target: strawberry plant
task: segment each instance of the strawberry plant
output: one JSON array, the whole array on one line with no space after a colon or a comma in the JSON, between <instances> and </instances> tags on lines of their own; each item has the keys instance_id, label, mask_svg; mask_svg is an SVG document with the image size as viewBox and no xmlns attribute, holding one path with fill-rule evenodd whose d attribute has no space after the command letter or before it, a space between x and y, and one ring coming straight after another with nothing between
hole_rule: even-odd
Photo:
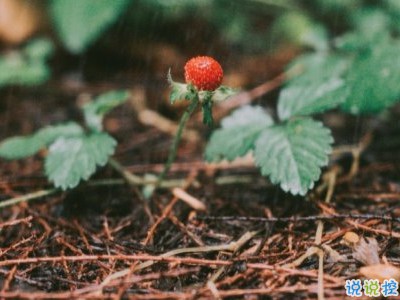
<instances>
[{"instance_id":1,"label":"strawberry plant","mask_svg":"<svg viewBox=\"0 0 400 300\"><path fill-rule=\"evenodd\" d=\"M379 113L400 100L400 61L398 57L400 50L400 41L383 29L367 33L360 20L356 29L325 43L330 48L314 47L315 51L299 56L288 66L286 82L279 95L276 121L261 106L247 106L240 108L222 120L222 126L213 133L206 149L205 156L208 161L219 161L225 159L231 161L252 151L256 165L260 168L262 174L268 177L275 184L279 184L282 189L295 195L305 195L320 177L322 167L327 166L332 148L333 138L330 130L311 116L333 109L339 109L345 112L357 115ZM365 21L369 14L360 17Z\"/></svg>"},{"instance_id":2,"label":"strawberry plant","mask_svg":"<svg viewBox=\"0 0 400 300\"><path fill-rule=\"evenodd\" d=\"M114 151L117 143L114 138L107 133L103 131L102 121L105 114L128 99L129 95L128 91L112 91L96 97L93 101L86 104L82 107L85 123L84 127L75 122L69 122L61 124L47 126L28 136L22 136L12 137L5 140L0 144L0 157L9 160L20 159L31 156L43 149L47 149L47 153L45 157L45 172L48 178L55 186L64 190L76 187L81 180L86 180L95 172L97 168L105 165Z\"/></svg>"},{"instance_id":3,"label":"strawberry plant","mask_svg":"<svg viewBox=\"0 0 400 300\"><path fill-rule=\"evenodd\" d=\"M180 100L186 100L190 102L188 107L181 118L178 129L171 147L168 158L163 171L158 178L158 182L163 180L176 156L177 148L181 138L183 130L187 122L198 106L201 105L203 114L203 123L210 126L213 124L212 107L214 103L222 101L235 93L233 89L221 85L223 77L223 71L221 66L217 61L210 57L204 56L199 56L189 60L185 66L185 77L186 83L180 83L173 81L170 72L168 75L168 80L171 86L170 100L172 104Z\"/></svg>"},{"instance_id":4,"label":"strawberry plant","mask_svg":"<svg viewBox=\"0 0 400 300\"><path fill-rule=\"evenodd\" d=\"M221 127L213 133L206 148L205 157L207 161L233 160L252 151L255 163L263 174L275 184L279 184L284 191L297 195L305 195L320 177L322 168L328 165L333 142L332 132L317 118L324 112L335 109L355 115L379 113L397 102L400 97L400 62L398 55L400 48L398 19L399 9L395 1L385 1L383 6L361 5L361 1L342 2L315 0L315 16L338 10L346 14L345 32L338 36L331 36L329 27L318 23L311 13L305 13L302 9L285 11L275 19L272 30L282 40L287 40L300 47L306 47L310 51L295 58L287 67L285 83L280 92L275 115L259 106L243 106L221 121ZM20 159L34 154L44 148L48 148L48 154L45 159L45 170L48 177L56 186L64 189L73 187L93 174L97 167L105 164L117 144L102 128L102 118L107 111L124 102L127 97L127 92L112 92L101 96L83 108L85 128L73 122L44 128L30 136L9 138L0 144L0 156L7 159ZM226 99L236 92L232 89L222 85L223 71L219 63L211 57L199 56L189 60L184 69L186 83L176 83L168 73L168 79L172 87L170 98L172 104L179 100L185 100L190 103L182 116L163 171L158 178L158 183L163 180L175 158L184 127L192 114L201 106L203 114L203 123L209 126L214 124L212 109L215 104ZM49 5L49 10L55 22L56 29L65 46L73 53L81 53L98 38L107 27L111 26L130 4L131 0L120 0L111 5L106 1L100 1L88 20L84 17L91 11L92 3L86 0L74 8L67 0L54 0ZM19 53L11 55L0 61L4 68L15 70L0 75L0 84L20 83L31 84L45 80L49 74L44 62L52 50L48 43L34 42ZM75 25L86 29L76 35ZM70 22L72 15L80 22ZM162 1L154 1L154 5L163 5ZM189 6L195 2L187 1Z\"/></svg>"}]
</instances>

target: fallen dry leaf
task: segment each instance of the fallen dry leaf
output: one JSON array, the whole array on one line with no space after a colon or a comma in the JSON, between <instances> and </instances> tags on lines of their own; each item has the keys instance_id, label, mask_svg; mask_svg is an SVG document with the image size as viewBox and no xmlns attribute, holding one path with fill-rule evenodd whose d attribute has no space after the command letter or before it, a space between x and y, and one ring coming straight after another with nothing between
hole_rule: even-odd
<instances>
[{"instance_id":1,"label":"fallen dry leaf","mask_svg":"<svg viewBox=\"0 0 400 300\"><path fill-rule=\"evenodd\" d=\"M391 279L395 279L396 281L400 281L400 269L391 265L387 264L375 264L377 265L372 265L361 267L359 271L360 275L361 275L368 278L369 279L377 279L381 282L383 282L386 278L387 280Z\"/></svg>"},{"instance_id":2,"label":"fallen dry leaf","mask_svg":"<svg viewBox=\"0 0 400 300\"><path fill-rule=\"evenodd\" d=\"M353 257L357 260L368 266L369 265L375 265L380 263L379 254L379 248L378 243L375 238L361 238L359 242L353 246Z\"/></svg>"}]
</instances>

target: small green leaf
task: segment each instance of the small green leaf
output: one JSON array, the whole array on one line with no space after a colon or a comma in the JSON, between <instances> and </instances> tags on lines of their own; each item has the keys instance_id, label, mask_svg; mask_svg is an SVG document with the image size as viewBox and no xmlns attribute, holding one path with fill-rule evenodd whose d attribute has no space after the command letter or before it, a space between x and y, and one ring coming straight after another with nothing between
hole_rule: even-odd
<instances>
[{"instance_id":1,"label":"small green leaf","mask_svg":"<svg viewBox=\"0 0 400 300\"><path fill-rule=\"evenodd\" d=\"M23 50L7 52L0 57L0 86L13 84L28 85L34 85L41 84L49 78L50 74L50 70L46 63L47 58L49 57L53 50L52 44L48 40L42 39L32 40Z\"/></svg>"},{"instance_id":2,"label":"small green leaf","mask_svg":"<svg viewBox=\"0 0 400 300\"><path fill-rule=\"evenodd\" d=\"M103 166L108 162L109 156L113 154L116 146L116 142L112 137L105 133L94 133L88 136L66 137L60 137L50 146L48 155L45 162L45 170L48 177L56 187L60 187L64 190L77 186L81 180L87 180L96 170L97 166Z\"/></svg>"},{"instance_id":3,"label":"small green leaf","mask_svg":"<svg viewBox=\"0 0 400 300\"><path fill-rule=\"evenodd\" d=\"M261 106L255 106L245 105L236 110L230 115L222 119L221 124L222 128L230 128L243 126L250 125L257 123L263 124L265 126L271 126L274 122L272 118L265 111Z\"/></svg>"},{"instance_id":4,"label":"small green leaf","mask_svg":"<svg viewBox=\"0 0 400 300\"><path fill-rule=\"evenodd\" d=\"M383 109L393 104L400 99L400 61L399 57L400 49L400 42L389 41L388 42L379 44L369 51L365 51L359 54L350 68L345 79L350 91L349 96L342 106L345 111L355 114L364 113L374 113L379 112Z\"/></svg>"},{"instance_id":5,"label":"small green leaf","mask_svg":"<svg viewBox=\"0 0 400 300\"><path fill-rule=\"evenodd\" d=\"M264 129L255 143L255 147L254 154L256 163L261 169L262 174L269 177L273 184L279 184L284 191L292 193L294 195L305 195L307 191L314 186L314 182L318 180L320 176L322 167L328 165L328 156L331 151L331 146L333 139L329 129L325 128L322 124L307 118L293 120L281 125L272 126Z\"/></svg>"},{"instance_id":6,"label":"small green leaf","mask_svg":"<svg viewBox=\"0 0 400 300\"><path fill-rule=\"evenodd\" d=\"M77 1L65 0L52 0L50 3L50 12L57 31L62 41L69 51L76 54L83 52L89 45L96 41L105 30L111 25L117 21L119 16L124 12L131 0L81 0Z\"/></svg>"},{"instance_id":7,"label":"small green leaf","mask_svg":"<svg viewBox=\"0 0 400 300\"><path fill-rule=\"evenodd\" d=\"M285 88L281 92L278 103L278 115L281 120L286 120L293 116L308 115L319 113L329 109L335 108L345 101L348 94L348 90L343 79L341 78L348 67L349 60L348 58L335 55L327 55L316 53L315 54L303 55L291 63L290 69L300 71L300 75L289 80Z\"/></svg>"},{"instance_id":8,"label":"small green leaf","mask_svg":"<svg viewBox=\"0 0 400 300\"><path fill-rule=\"evenodd\" d=\"M272 31L276 37L280 39L287 40L298 45L302 45L312 47L317 50L324 51L328 49L328 42L327 31L321 24L317 23L308 16L303 13L296 11L292 11L284 14L276 20L272 27Z\"/></svg>"},{"instance_id":9,"label":"small green leaf","mask_svg":"<svg viewBox=\"0 0 400 300\"><path fill-rule=\"evenodd\" d=\"M206 160L211 161L218 161L224 159L233 160L246 154L254 147L254 143L262 130L273 124L272 118L260 107L245 106L235 111L231 116L229 116L222 120L222 128L214 131L208 144L205 153Z\"/></svg>"},{"instance_id":10,"label":"small green leaf","mask_svg":"<svg viewBox=\"0 0 400 300\"><path fill-rule=\"evenodd\" d=\"M68 137L73 136L80 136L83 132L82 128L76 123L71 122L69 123L46 127L38 131L34 134L27 136L20 136L9 138L3 141L0 145L0 157L10 160L25 158L33 155L53 142L59 137L62 136Z\"/></svg>"},{"instance_id":11,"label":"small green leaf","mask_svg":"<svg viewBox=\"0 0 400 300\"><path fill-rule=\"evenodd\" d=\"M98 131L102 131L102 123L104 115L116 107L126 102L130 95L128 91L122 90L118 91L113 91L102 94L92 101L83 106L83 110L86 123L92 130Z\"/></svg>"},{"instance_id":12,"label":"small green leaf","mask_svg":"<svg viewBox=\"0 0 400 300\"><path fill-rule=\"evenodd\" d=\"M54 51L54 47L51 41L47 39L43 38L40 38L33 40L25 47L24 52L26 55L32 59L46 59L50 56L51 56Z\"/></svg>"}]
</instances>

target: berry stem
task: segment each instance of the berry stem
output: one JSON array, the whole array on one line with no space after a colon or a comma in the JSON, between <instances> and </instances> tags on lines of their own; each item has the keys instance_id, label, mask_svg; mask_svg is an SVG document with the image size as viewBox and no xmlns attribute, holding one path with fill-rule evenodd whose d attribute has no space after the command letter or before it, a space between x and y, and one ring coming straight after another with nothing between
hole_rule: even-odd
<instances>
[{"instance_id":1,"label":"berry stem","mask_svg":"<svg viewBox=\"0 0 400 300\"><path fill-rule=\"evenodd\" d=\"M170 148L168 158L164 166L163 170L158 177L156 185L157 188L163 180L170 169L170 168L176 157L178 146L182 137L182 134L185 126L191 115L193 114L197 107L199 103L199 97L197 92L195 96L192 100L189 106L185 111L182 116L180 120L178 129L173 141L173 142Z\"/></svg>"}]
</instances>

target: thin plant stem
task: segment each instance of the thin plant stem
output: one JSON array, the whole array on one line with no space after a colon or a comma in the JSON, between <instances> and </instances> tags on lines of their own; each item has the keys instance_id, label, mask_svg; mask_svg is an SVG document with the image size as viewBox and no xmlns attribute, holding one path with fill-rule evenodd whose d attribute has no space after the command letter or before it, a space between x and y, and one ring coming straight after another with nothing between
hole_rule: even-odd
<instances>
[{"instance_id":1,"label":"thin plant stem","mask_svg":"<svg viewBox=\"0 0 400 300\"><path fill-rule=\"evenodd\" d=\"M0 202L0 208L2 208L13 205L18 203L32 200L47 196L56 192L60 190L58 189L50 189L48 190L42 190L31 193L17 197L13 198Z\"/></svg>"},{"instance_id":2,"label":"thin plant stem","mask_svg":"<svg viewBox=\"0 0 400 300\"><path fill-rule=\"evenodd\" d=\"M112 158L110 158L108 162L111 167L113 168L122 175L129 184L134 185L138 185L143 184L143 179L140 177L135 175L128 171L116 160Z\"/></svg>"},{"instance_id":3,"label":"thin plant stem","mask_svg":"<svg viewBox=\"0 0 400 300\"><path fill-rule=\"evenodd\" d=\"M194 99L191 102L189 106L185 111L182 116L180 120L177 132L175 136L169 152L168 158L164 166L163 170L158 177L156 185L156 187L158 187L165 177L168 172L169 172L170 168L176 157L178 147L181 140L183 131L186 124L192 114L193 114L197 107L199 103L199 98L197 94Z\"/></svg>"}]
</instances>

